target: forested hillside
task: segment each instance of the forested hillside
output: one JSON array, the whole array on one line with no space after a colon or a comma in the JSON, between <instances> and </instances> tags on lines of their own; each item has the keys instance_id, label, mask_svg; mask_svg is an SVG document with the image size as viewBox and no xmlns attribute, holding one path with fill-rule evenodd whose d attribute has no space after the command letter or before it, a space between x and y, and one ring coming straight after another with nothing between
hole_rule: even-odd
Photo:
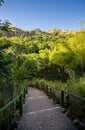
<instances>
[{"instance_id":1,"label":"forested hillside","mask_svg":"<svg viewBox=\"0 0 85 130\"><path fill-rule=\"evenodd\" d=\"M0 130L29 129L50 129L77 129L76 127L74 128L73 125L77 126L79 130L85 130L85 13L85 4L84 0L70 0L72 1L64 0L27 0L21 1L17 0L11 1L13 0L4 1L6 0L0 0ZM71 126L68 122L70 117L71 121ZM19 128L19 123L21 125ZM69 118L65 117L68 116Z\"/></svg>"},{"instance_id":2,"label":"forested hillside","mask_svg":"<svg viewBox=\"0 0 85 130\"><path fill-rule=\"evenodd\" d=\"M85 71L85 30L77 31L68 31L70 30L65 31L58 29L43 31L39 29L37 29L30 31L24 31L20 29L10 26L8 32L1 29L0 32L0 84L0 107L1 107L7 102L17 95L20 91L22 87L21 83L28 80L29 81L35 79L44 79L46 83L46 81L56 82L67 83L71 86L70 91L73 91L84 97L85 97L85 75L84 77Z\"/></svg>"}]
</instances>

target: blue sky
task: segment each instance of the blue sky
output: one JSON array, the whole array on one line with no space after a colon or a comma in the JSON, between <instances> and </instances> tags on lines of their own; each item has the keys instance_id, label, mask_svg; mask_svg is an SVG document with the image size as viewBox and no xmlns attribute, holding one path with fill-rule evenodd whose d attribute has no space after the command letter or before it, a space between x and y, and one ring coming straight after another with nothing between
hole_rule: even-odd
<instances>
[{"instance_id":1,"label":"blue sky","mask_svg":"<svg viewBox=\"0 0 85 130\"><path fill-rule=\"evenodd\" d=\"M0 8L0 19L5 20L5 19L8 20L15 26L25 30L32 30L36 28L40 28L42 30L46 30L56 28L64 30L74 30L79 29L79 24L81 20L84 20L85 22L85 0L5 0L5 2Z\"/></svg>"}]
</instances>

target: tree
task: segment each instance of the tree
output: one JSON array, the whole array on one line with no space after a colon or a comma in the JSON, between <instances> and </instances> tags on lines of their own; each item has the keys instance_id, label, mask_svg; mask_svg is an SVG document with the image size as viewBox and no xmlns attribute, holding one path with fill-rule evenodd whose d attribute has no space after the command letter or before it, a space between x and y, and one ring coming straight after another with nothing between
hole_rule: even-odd
<instances>
[{"instance_id":1,"label":"tree","mask_svg":"<svg viewBox=\"0 0 85 130\"><path fill-rule=\"evenodd\" d=\"M0 0L0 7L4 2L4 0Z\"/></svg>"},{"instance_id":2,"label":"tree","mask_svg":"<svg viewBox=\"0 0 85 130\"><path fill-rule=\"evenodd\" d=\"M7 20L3 20L5 21L0 20L0 31L5 31L5 32L9 31L9 26L12 24Z\"/></svg>"},{"instance_id":3,"label":"tree","mask_svg":"<svg viewBox=\"0 0 85 130\"><path fill-rule=\"evenodd\" d=\"M84 75L85 71L85 30L81 30L83 31L78 32L74 37L69 39L69 45L74 53L75 53L75 60L73 62L73 68L76 68L76 72L81 73L79 74Z\"/></svg>"},{"instance_id":4,"label":"tree","mask_svg":"<svg viewBox=\"0 0 85 130\"><path fill-rule=\"evenodd\" d=\"M11 95L13 91L11 91L12 89L12 83L11 85L12 81L12 73L11 69L12 71L11 66L12 62L12 58L11 54L9 54L7 50L8 50L11 45L9 40L6 38L0 38L0 98L1 106L0 107L2 107L5 103L6 102L9 100L11 100L12 95Z\"/></svg>"}]
</instances>

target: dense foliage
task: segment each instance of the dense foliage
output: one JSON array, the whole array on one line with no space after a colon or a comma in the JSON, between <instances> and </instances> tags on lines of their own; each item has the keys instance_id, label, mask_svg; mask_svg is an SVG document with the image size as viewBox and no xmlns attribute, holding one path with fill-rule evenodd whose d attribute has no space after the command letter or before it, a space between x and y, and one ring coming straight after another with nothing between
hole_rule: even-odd
<instances>
[{"instance_id":1,"label":"dense foliage","mask_svg":"<svg viewBox=\"0 0 85 130\"><path fill-rule=\"evenodd\" d=\"M77 31L63 31L56 29L43 32L41 30L37 29L36 30L28 32L24 32L24 36L23 34L22 36L23 32L15 36L9 37L5 37L3 33L0 37L0 82L0 101L2 105L0 103L0 107L10 100L15 96L16 96L21 89L20 84L26 80L31 80L37 78L43 78L46 80L56 81L55 80L70 84L72 80L71 80L73 77L73 73L75 76L75 80L83 81L78 79L82 77L84 77L85 69L85 30Z\"/></svg>"}]
</instances>

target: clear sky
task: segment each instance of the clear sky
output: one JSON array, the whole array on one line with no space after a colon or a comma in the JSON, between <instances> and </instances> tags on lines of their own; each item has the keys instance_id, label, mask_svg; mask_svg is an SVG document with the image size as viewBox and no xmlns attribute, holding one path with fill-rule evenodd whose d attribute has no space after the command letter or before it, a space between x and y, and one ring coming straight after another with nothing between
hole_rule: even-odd
<instances>
[{"instance_id":1,"label":"clear sky","mask_svg":"<svg viewBox=\"0 0 85 130\"><path fill-rule=\"evenodd\" d=\"M79 29L79 24L81 20L84 20L85 22L85 0L3 0L6 2L1 6L0 7L0 19L4 20L8 20L15 26L22 29L27 30L32 30L36 28L40 28L42 30L46 30L56 28L66 30L74 30Z\"/></svg>"}]
</instances>

